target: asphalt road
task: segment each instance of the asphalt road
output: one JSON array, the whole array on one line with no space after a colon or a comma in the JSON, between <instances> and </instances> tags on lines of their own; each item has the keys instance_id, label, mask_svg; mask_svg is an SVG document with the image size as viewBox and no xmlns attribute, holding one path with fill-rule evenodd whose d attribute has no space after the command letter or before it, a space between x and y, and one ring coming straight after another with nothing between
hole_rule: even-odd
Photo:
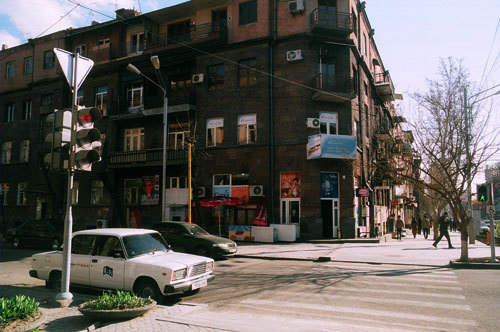
<instances>
[{"instance_id":1,"label":"asphalt road","mask_svg":"<svg viewBox=\"0 0 500 332\"><path fill-rule=\"evenodd\" d=\"M218 322L219 328L237 331L265 330L282 331L473 331L500 331L500 307L497 302L500 297L500 273L496 270L454 270L446 267L410 266L383 264L368 264L298 261L275 261L255 259L231 258L216 262L216 279L197 294L189 297L167 297L163 305L172 306L191 303L202 308L191 313L189 319L191 323L198 321L202 324L208 321ZM38 291L43 297L48 294L42 281L27 276L30 265L29 257L38 250L30 249L12 249L3 247L0 256L0 289L2 296L20 293L27 288ZM94 296L94 293L76 291L75 296ZM183 316L172 318L182 324Z\"/></svg>"}]
</instances>

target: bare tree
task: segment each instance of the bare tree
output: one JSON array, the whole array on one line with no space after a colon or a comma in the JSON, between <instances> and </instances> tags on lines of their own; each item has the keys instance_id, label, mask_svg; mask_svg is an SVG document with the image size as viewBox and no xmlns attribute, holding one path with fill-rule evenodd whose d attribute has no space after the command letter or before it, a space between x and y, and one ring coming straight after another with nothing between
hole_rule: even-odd
<instances>
[{"instance_id":1,"label":"bare tree","mask_svg":"<svg viewBox=\"0 0 500 332\"><path fill-rule=\"evenodd\" d=\"M435 80L428 80L428 91L424 93L416 93L412 96L417 102L416 116L410 123L415 139L414 144L420 159L419 168L420 177L412 179L415 183L425 188L424 192L430 197L436 199L435 212L440 213L444 206L440 202L446 202L459 224L461 233L461 254L460 261L468 261L468 226L471 221L471 217L467 212L467 208L462 199L467 192L467 177L469 172L472 179L476 176L480 167L486 163L499 150L498 139L499 129L495 128L492 132L488 132L488 120L491 113L491 107L488 112L473 108L470 130L471 135L467 137L464 97L465 89L473 90L467 70L463 67L461 61L453 58L440 60L439 77ZM470 163L467 157L467 138L471 140L469 145Z\"/></svg>"}]
</instances>

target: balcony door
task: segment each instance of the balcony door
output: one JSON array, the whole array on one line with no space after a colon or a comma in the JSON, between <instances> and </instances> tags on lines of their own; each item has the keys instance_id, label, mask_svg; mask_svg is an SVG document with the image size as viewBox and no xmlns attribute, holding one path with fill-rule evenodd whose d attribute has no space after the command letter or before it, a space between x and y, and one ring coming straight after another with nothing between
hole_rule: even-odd
<instances>
[{"instance_id":1,"label":"balcony door","mask_svg":"<svg viewBox=\"0 0 500 332\"><path fill-rule=\"evenodd\" d=\"M335 91L336 83L336 61L335 57L329 55L326 49L321 49L325 54L320 55L318 67L318 72L320 79L320 84L321 90L326 91Z\"/></svg>"},{"instance_id":2,"label":"balcony door","mask_svg":"<svg viewBox=\"0 0 500 332\"><path fill-rule=\"evenodd\" d=\"M227 23L227 17L226 8L218 10L216 10L212 11L211 26L211 31L214 32L221 32L226 27Z\"/></svg>"},{"instance_id":3,"label":"balcony door","mask_svg":"<svg viewBox=\"0 0 500 332\"><path fill-rule=\"evenodd\" d=\"M337 17L336 19L337 11L336 0L319 0L318 2L319 16L319 20L320 24L326 26L334 28L337 26Z\"/></svg>"},{"instance_id":4,"label":"balcony door","mask_svg":"<svg viewBox=\"0 0 500 332\"><path fill-rule=\"evenodd\" d=\"M124 149L125 152L144 150L144 128L134 128L132 129L127 129L125 130Z\"/></svg>"}]
</instances>

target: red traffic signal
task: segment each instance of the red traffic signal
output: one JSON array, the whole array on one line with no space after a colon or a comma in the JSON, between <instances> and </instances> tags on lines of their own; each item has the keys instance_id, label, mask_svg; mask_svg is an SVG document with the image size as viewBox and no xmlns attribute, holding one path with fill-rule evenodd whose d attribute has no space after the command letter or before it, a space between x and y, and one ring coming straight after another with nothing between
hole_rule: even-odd
<instances>
[{"instance_id":1,"label":"red traffic signal","mask_svg":"<svg viewBox=\"0 0 500 332\"><path fill-rule=\"evenodd\" d=\"M78 125L82 127L87 128L92 127L94 122L101 119L102 118L102 114L100 110L94 107L89 107L85 108L82 108L77 111L77 117Z\"/></svg>"}]
</instances>

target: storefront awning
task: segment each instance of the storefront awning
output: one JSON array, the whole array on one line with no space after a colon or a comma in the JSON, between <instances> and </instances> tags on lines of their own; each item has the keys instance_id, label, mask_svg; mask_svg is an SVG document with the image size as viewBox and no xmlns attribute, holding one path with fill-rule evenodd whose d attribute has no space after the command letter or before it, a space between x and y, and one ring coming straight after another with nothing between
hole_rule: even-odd
<instances>
[{"instance_id":1,"label":"storefront awning","mask_svg":"<svg viewBox=\"0 0 500 332\"><path fill-rule=\"evenodd\" d=\"M210 207L229 206L234 206L243 204L243 199L235 197L232 197L220 196L218 197L213 197L207 198L200 200L200 206L205 207ZM195 204L195 202L193 202L193 207Z\"/></svg>"}]
</instances>

